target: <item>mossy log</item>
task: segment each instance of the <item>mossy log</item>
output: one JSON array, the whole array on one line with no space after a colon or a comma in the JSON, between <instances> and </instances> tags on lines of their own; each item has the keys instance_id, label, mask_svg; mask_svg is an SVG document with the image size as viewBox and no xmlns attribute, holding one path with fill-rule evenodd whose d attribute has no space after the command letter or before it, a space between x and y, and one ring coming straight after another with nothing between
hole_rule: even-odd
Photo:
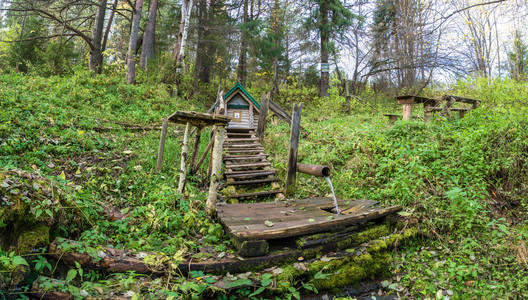
<instances>
[{"instance_id":1,"label":"mossy log","mask_svg":"<svg viewBox=\"0 0 528 300\"><path fill-rule=\"evenodd\" d=\"M56 287L66 287L67 285L65 281L47 277L43 276L39 276L32 285L31 296L37 299L46 299L69 300L73 300L74 296L69 292L65 291L61 291Z\"/></svg>"},{"instance_id":2,"label":"mossy log","mask_svg":"<svg viewBox=\"0 0 528 300\"><path fill-rule=\"evenodd\" d=\"M344 249L362 244L390 234L389 224L382 224L375 226L348 238L315 247L300 250L296 249L275 251L271 252L266 256L250 257L242 259L226 258L219 260L196 261L192 260L178 264L178 269L182 274L186 274L190 271L202 271L207 274L215 274L244 272L252 270L258 270L273 266L295 262L300 257L311 259L321 254L340 249ZM85 246L81 243L74 241L62 239L57 239L50 244L50 255L55 258L73 264L77 261L84 268L96 268L108 272L121 272L132 271L143 274L163 274L171 271L170 264L170 259L162 254L147 252L136 252L99 246L96 251L97 255L90 256ZM156 265L147 262L155 261Z\"/></svg>"}]
</instances>

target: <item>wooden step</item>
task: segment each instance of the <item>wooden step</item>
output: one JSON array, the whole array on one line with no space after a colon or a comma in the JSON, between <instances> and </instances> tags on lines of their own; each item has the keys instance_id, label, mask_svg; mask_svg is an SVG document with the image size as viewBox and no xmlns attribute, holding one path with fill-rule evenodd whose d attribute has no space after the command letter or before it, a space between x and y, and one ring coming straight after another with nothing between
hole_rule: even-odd
<instances>
[{"instance_id":1,"label":"wooden step","mask_svg":"<svg viewBox=\"0 0 528 300\"><path fill-rule=\"evenodd\" d=\"M255 163L250 163L226 164L226 169L245 168L249 168L262 167L271 166L271 163L269 162L259 162Z\"/></svg>"},{"instance_id":2,"label":"wooden step","mask_svg":"<svg viewBox=\"0 0 528 300\"><path fill-rule=\"evenodd\" d=\"M274 178L269 178L265 179L247 180L239 181L235 181L227 184L230 185L255 185L259 184L270 183L279 181L278 179Z\"/></svg>"},{"instance_id":3,"label":"wooden step","mask_svg":"<svg viewBox=\"0 0 528 300\"><path fill-rule=\"evenodd\" d=\"M246 179L256 178L265 176L274 175L276 172L276 170L249 170L247 171L243 171L243 173L240 173L240 171L236 171L226 172L225 175L227 178Z\"/></svg>"},{"instance_id":4,"label":"wooden step","mask_svg":"<svg viewBox=\"0 0 528 300\"><path fill-rule=\"evenodd\" d=\"M226 132L230 133L235 132L248 132L255 131L256 129L256 127L242 128L237 128L229 127L231 128L226 128Z\"/></svg>"},{"instance_id":5,"label":"wooden step","mask_svg":"<svg viewBox=\"0 0 528 300\"><path fill-rule=\"evenodd\" d=\"M252 193L236 194L230 195L231 198L249 198L254 197L267 196L276 194L284 192L281 190L272 190L270 191L264 191Z\"/></svg>"},{"instance_id":6,"label":"wooden step","mask_svg":"<svg viewBox=\"0 0 528 300\"><path fill-rule=\"evenodd\" d=\"M226 145L226 148L229 149L233 149L238 148L236 149L245 148L257 148L255 147L261 148L263 149L261 144L259 143L254 143L250 144L248 143L246 144L230 144Z\"/></svg>"},{"instance_id":7,"label":"wooden step","mask_svg":"<svg viewBox=\"0 0 528 300\"><path fill-rule=\"evenodd\" d=\"M258 138L227 138L225 141L226 144L234 143L247 142L255 142L259 140Z\"/></svg>"},{"instance_id":8,"label":"wooden step","mask_svg":"<svg viewBox=\"0 0 528 300\"><path fill-rule=\"evenodd\" d=\"M224 161L229 160L251 160L262 159L266 159L267 156L269 156L269 154L259 154L257 155L225 155L223 158Z\"/></svg>"},{"instance_id":9,"label":"wooden step","mask_svg":"<svg viewBox=\"0 0 528 300\"><path fill-rule=\"evenodd\" d=\"M264 149L262 148L255 148L253 149L232 149L228 150L226 155L231 155L235 153L264 153Z\"/></svg>"},{"instance_id":10,"label":"wooden step","mask_svg":"<svg viewBox=\"0 0 528 300\"><path fill-rule=\"evenodd\" d=\"M251 137L255 135L253 133L249 133L235 132L227 132L225 133L229 136L244 136Z\"/></svg>"}]
</instances>

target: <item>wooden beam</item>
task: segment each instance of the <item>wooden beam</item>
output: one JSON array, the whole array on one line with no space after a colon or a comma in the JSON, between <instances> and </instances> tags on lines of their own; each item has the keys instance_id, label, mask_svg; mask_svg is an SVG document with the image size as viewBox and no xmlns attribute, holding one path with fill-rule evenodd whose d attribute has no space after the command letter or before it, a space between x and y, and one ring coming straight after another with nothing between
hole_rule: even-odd
<instances>
[{"instance_id":1,"label":"wooden beam","mask_svg":"<svg viewBox=\"0 0 528 300\"><path fill-rule=\"evenodd\" d=\"M295 185L297 169L297 159L300 129L301 114L303 105L302 103L298 104L294 104L293 109L291 125L290 142L289 148L287 170L285 188L285 197L292 197L295 193Z\"/></svg>"},{"instance_id":2,"label":"wooden beam","mask_svg":"<svg viewBox=\"0 0 528 300\"><path fill-rule=\"evenodd\" d=\"M194 174L194 167L197 155L198 155L199 148L201 137L202 129L201 127L197 127L196 134L194 142L193 148L190 165L191 166L190 170L191 174Z\"/></svg>"},{"instance_id":3,"label":"wooden beam","mask_svg":"<svg viewBox=\"0 0 528 300\"><path fill-rule=\"evenodd\" d=\"M405 120L410 120L412 117L412 104L410 103L407 103L403 104L403 113L402 118L405 122Z\"/></svg>"},{"instance_id":4,"label":"wooden beam","mask_svg":"<svg viewBox=\"0 0 528 300\"><path fill-rule=\"evenodd\" d=\"M193 166L192 167L192 173L195 174L198 170L200 166L203 162L208 153L214 144L214 131L209 142L197 163Z\"/></svg>"},{"instance_id":5,"label":"wooden beam","mask_svg":"<svg viewBox=\"0 0 528 300\"><path fill-rule=\"evenodd\" d=\"M164 117L163 122L162 129L161 133L160 142L158 153L157 163L156 170L157 171L159 172L161 170L162 166L163 157L165 144L167 131L168 123L168 119Z\"/></svg>"},{"instance_id":6,"label":"wooden beam","mask_svg":"<svg viewBox=\"0 0 528 300\"><path fill-rule=\"evenodd\" d=\"M214 147L212 153L212 170L210 180L209 192L208 197L206 204L206 209L207 213L211 216L215 213L216 207L217 195L219 182L222 177L222 159L223 141L225 130L225 126L217 126L215 134L214 143Z\"/></svg>"},{"instance_id":7,"label":"wooden beam","mask_svg":"<svg viewBox=\"0 0 528 300\"><path fill-rule=\"evenodd\" d=\"M267 116L268 110L268 98L264 92L263 92L262 96L261 105L260 111L258 124L257 127L257 137L261 140L264 136L265 129Z\"/></svg>"},{"instance_id":8,"label":"wooden beam","mask_svg":"<svg viewBox=\"0 0 528 300\"><path fill-rule=\"evenodd\" d=\"M191 123L187 122L183 142L181 154L180 175L180 177L178 189L178 193L183 194L185 187L187 172L188 151L189 151L188 146L191 127Z\"/></svg>"}]
</instances>

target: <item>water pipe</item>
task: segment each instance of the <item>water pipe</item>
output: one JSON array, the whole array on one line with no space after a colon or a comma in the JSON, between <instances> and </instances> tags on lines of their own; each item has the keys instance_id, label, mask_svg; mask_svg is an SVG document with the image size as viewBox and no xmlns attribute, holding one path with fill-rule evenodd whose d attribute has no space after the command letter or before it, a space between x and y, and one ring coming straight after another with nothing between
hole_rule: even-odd
<instances>
[{"instance_id":1,"label":"water pipe","mask_svg":"<svg viewBox=\"0 0 528 300\"><path fill-rule=\"evenodd\" d=\"M317 165L305 164L298 163L297 166L297 172L299 172L303 173L320 177L329 177L330 175L330 168L326 166Z\"/></svg>"}]
</instances>

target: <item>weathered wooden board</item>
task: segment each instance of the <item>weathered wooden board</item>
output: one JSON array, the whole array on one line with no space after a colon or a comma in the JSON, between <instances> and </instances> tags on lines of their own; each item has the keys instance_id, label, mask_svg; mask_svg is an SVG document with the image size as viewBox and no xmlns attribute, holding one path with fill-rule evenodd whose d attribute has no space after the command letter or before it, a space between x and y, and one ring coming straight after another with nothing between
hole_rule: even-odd
<instances>
[{"instance_id":1,"label":"weathered wooden board","mask_svg":"<svg viewBox=\"0 0 528 300\"><path fill-rule=\"evenodd\" d=\"M249 240L267 240L291 237L337 230L359 223L383 217L400 211L402 207L398 205L385 208L380 206L378 202L370 200L337 200L341 211L348 213L337 215L329 211L333 208L333 198L312 198L292 201L238 204L228 204L222 203L217 205L217 216L230 236L240 241Z\"/></svg>"},{"instance_id":2,"label":"weathered wooden board","mask_svg":"<svg viewBox=\"0 0 528 300\"><path fill-rule=\"evenodd\" d=\"M203 113L191 111L191 112L177 111L168 117L168 121L180 124L185 124L189 123L196 127L202 127L216 125L226 126L231 120L231 118L223 116Z\"/></svg>"}]
</instances>

